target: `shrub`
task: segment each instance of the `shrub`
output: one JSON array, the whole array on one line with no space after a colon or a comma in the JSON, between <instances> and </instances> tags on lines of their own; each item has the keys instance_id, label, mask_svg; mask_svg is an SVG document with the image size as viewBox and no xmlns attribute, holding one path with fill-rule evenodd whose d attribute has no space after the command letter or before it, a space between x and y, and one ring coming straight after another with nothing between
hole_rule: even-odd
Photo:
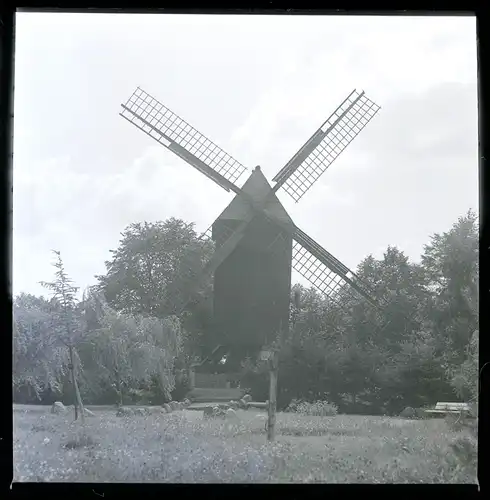
<instances>
[{"instance_id":1,"label":"shrub","mask_svg":"<svg viewBox=\"0 0 490 500\"><path fill-rule=\"evenodd\" d=\"M333 404L326 401L305 402L300 402L296 400L293 400L288 407L286 411L290 411L304 415L315 416L333 416L337 415L338 410L337 406Z\"/></svg>"}]
</instances>

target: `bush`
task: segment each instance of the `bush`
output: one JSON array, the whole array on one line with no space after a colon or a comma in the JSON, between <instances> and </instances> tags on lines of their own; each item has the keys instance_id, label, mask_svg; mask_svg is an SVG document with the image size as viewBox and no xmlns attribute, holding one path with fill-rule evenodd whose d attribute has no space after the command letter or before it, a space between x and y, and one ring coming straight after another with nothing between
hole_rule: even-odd
<instances>
[{"instance_id":1,"label":"bush","mask_svg":"<svg viewBox=\"0 0 490 500\"><path fill-rule=\"evenodd\" d=\"M297 400L293 400L287 408L286 411L298 413L303 415L316 416L333 416L337 415L338 409L336 405L325 401L306 402L306 401L301 402Z\"/></svg>"}]
</instances>

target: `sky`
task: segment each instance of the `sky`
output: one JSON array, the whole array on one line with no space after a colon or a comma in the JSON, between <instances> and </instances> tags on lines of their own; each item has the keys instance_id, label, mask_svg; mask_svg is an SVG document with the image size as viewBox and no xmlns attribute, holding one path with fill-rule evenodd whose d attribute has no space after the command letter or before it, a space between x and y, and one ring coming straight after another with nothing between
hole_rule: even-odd
<instances>
[{"instance_id":1,"label":"sky","mask_svg":"<svg viewBox=\"0 0 490 500\"><path fill-rule=\"evenodd\" d=\"M134 222L163 220L173 217L195 222L198 233L207 229L233 197L118 115L121 106L139 85L251 170L258 164L270 181L353 89L363 90L382 109L298 203L279 191L279 197L296 224L352 270L370 253L379 259L389 244L397 246L416 262L432 234L447 231L456 220L470 209L479 212L476 26L475 17L242 16L18 13L16 17L13 190L13 293L47 294L38 282L53 279L53 249L61 251L68 274L82 289L96 282L126 226ZM294 272L293 281L301 281Z\"/></svg>"}]
</instances>

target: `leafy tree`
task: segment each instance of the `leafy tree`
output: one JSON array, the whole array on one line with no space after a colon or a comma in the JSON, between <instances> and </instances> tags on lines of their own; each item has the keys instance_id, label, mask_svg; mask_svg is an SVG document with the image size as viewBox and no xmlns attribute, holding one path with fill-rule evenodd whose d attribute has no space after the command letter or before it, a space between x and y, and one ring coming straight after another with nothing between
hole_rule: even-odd
<instances>
[{"instance_id":1,"label":"leafy tree","mask_svg":"<svg viewBox=\"0 0 490 500\"><path fill-rule=\"evenodd\" d=\"M450 370L451 384L457 396L463 400L472 402L476 404L478 400L479 386L479 373L478 358L479 336L479 332L475 331L472 336L469 344L467 348L467 356L461 365Z\"/></svg>"},{"instance_id":2,"label":"leafy tree","mask_svg":"<svg viewBox=\"0 0 490 500\"><path fill-rule=\"evenodd\" d=\"M53 304L41 297L36 297L32 295L23 293L14 299L13 310L13 378L14 394L18 397L23 390L27 390L27 400L40 399L42 394L46 391L58 392L61 388L61 382L66 373L66 369L68 362L66 351L59 343L51 327L54 321L53 314Z\"/></svg>"},{"instance_id":3,"label":"leafy tree","mask_svg":"<svg viewBox=\"0 0 490 500\"><path fill-rule=\"evenodd\" d=\"M96 387L114 387L118 395L119 404L123 403L123 392L142 384L149 386L156 380L161 393L167 398L174 387L174 361L181 351L182 345L180 322L175 316L161 319L140 315L130 315L116 311L108 306L101 297L92 295L85 309L98 310L97 327L89 332L85 346L85 352Z\"/></svg>"},{"instance_id":4,"label":"leafy tree","mask_svg":"<svg viewBox=\"0 0 490 500\"><path fill-rule=\"evenodd\" d=\"M161 318L180 312L185 285L195 277L209 257L212 247L207 243L199 241L192 224L186 224L181 220L172 218L163 222L130 224L124 231L118 248L111 251L113 258L106 262L107 273L97 277L99 282L98 289L102 291L109 305L119 311L131 314L145 314ZM207 285L208 292L210 289L210 281Z\"/></svg>"},{"instance_id":5,"label":"leafy tree","mask_svg":"<svg viewBox=\"0 0 490 500\"><path fill-rule=\"evenodd\" d=\"M467 348L474 331L478 329L478 298L479 244L477 216L471 210L464 217L460 217L449 232L432 235L430 244L425 246L422 262L427 277L428 287L433 293L433 299L427 315L431 319L432 327L440 340L444 347L446 366L459 365L465 360L467 353Z\"/></svg>"}]
</instances>

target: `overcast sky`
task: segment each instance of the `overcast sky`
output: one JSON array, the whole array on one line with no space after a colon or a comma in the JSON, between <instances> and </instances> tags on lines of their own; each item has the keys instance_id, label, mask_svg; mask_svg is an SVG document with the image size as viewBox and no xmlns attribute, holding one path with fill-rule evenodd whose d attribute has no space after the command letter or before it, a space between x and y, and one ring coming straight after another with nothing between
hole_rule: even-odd
<instances>
[{"instance_id":1,"label":"overcast sky","mask_svg":"<svg viewBox=\"0 0 490 500\"><path fill-rule=\"evenodd\" d=\"M51 249L61 250L69 275L83 288L95 282L94 275L104 272L110 249L117 247L121 231L131 222L163 220L172 216L196 222L198 232L206 229L230 201L232 196L120 117L120 103L125 102L137 86L141 86L251 170L259 164L269 181L354 88L362 90L383 109L296 205L286 194L278 194L296 224L352 269L370 252L379 258L388 245L396 245L417 261L430 234L445 231L470 208L478 212L478 172L476 23L474 17L360 17L55 14L18 13L17 17L15 66L13 292L46 293L37 282L53 278Z\"/></svg>"}]
</instances>

